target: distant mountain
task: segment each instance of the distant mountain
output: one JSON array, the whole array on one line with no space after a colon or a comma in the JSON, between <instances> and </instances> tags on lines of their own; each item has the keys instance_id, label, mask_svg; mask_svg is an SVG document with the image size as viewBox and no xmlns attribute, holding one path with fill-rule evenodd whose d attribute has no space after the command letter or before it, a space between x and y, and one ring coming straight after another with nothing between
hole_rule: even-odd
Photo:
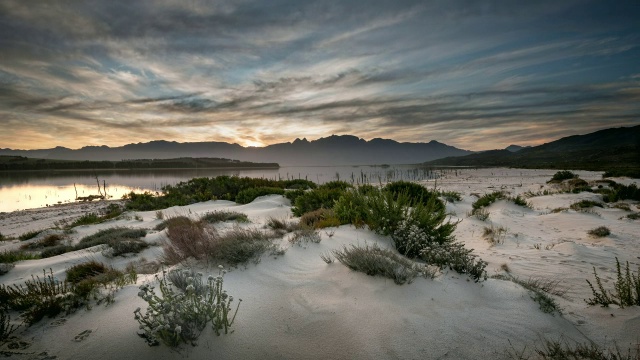
<instances>
[{"instance_id":1,"label":"distant mountain","mask_svg":"<svg viewBox=\"0 0 640 360\"><path fill-rule=\"evenodd\" d=\"M528 168L556 168L594 170L606 170L616 168L640 168L640 126L633 127L611 128L584 135L576 135L567 137L548 143L533 147L524 148L514 153L508 149L500 150L492 150L460 157L450 157L426 162L427 165L462 166L478 166L491 167L496 166Z\"/></svg>"},{"instance_id":2,"label":"distant mountain","mask_svg":"<svg viewBox=\"0 0 640 360\"><path fill-rule=\"evenodd\" d=\"M153 141L146 143L129 144L119 147L97 146L89 146L74 150L62 147L38 150L22 150L0 149L0 155L23 156L33 158L72 160L90 160L94 161L107 160L114 161L132 159L168 159L182 157L212 157L264 163L278 163L282 166L293 165L349 165L398 164L420 163L426 160L433 160L445 157L467 155L473 152L463 150L434 141L426 143L403 143L392 140L376 138L369 141L350 135L332 136L312 141L305 139L296 139L292 142L281 143L259 148L242 146L223 142L202 142L182 143L167 141Z\"/></svg>"},{"instance_id":3,"label":"distant mountain","mask_svg":"<svg viewBox=\"0 0 640 360\"><path fill-rule=\"evenodd\" d=\"M529 147L518 146L520 145L513 145L513 144L509 146L504 149L507 150L511 152L516 152Z\"/></svg>"}]
</instances>

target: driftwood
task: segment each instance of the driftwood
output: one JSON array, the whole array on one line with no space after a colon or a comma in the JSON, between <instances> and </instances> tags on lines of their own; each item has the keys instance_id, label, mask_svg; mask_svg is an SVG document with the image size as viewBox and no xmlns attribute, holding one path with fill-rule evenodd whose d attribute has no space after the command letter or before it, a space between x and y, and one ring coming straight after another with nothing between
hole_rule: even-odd
<instances>
[{"instance_id":1,"label":"driftwood","mask_svg":"<svg viewBox=\"0 0 640 360\"><path fill-rule=\"evenodd\" d=\"M76 200L85 202L86 201L92 201L98 199L103 200L107 198L108 198L107 192L106 189L106 182L107 181L103 180L102 189L98 178L96 174L95 176L96 182L97 182L99 195L92 195L80 197L78 196L77 189L75 184L74 182L74 187L76 194ZM104 190L104 194L103 192L102 190Z\"/></svg>"}]
</instances>

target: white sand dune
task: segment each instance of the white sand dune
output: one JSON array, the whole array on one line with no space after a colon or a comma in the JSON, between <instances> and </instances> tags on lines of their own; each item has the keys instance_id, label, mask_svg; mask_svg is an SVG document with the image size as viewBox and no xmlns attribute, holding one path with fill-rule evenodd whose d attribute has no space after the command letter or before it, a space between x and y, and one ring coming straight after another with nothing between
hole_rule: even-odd
<instances>
[{"instance_id":1,"label":"white sand dune","mask_svg":"<svg viewBox=\"0 0 640 360\"><path fill-rule=\"evenodd\" d=\"M563 309L563 315L543 313L527 291L513 282L494 279L476 283L452 271L446 271L433 279L418 278L411 284L397 285L391 280L352 271L338 262L326 264L319 255L349 244L375 244L390 248L390 239L365 230L342 225L332 234L321 231L322 241L318 244L291 245L284 238L281 245L289 248L284 255L276 257L265 255L260 263L234 269L225 275L225 288L232 295L243 300L232 334L216 336L208 329L200 336L197 347L183 346L174 351L165 346L150 347L136 335L138 324L133 317L133 309L147 305L137 296L138 285L154 281L153 275L140 275L137 285L126 286L116 294L114 304L76 312L68 316L44 320L29 328L21 327L17 335L26 343L15 357L73 359L102 358L108 359L205 358L236 359L440 359L503 358L508 350L530 349L545 338L561 338L582 342L593 341L602 346L617 344L624 349L640 342L640 307L625 308L588 306L584 300L592 295L585 280L593 280L594 265L608 288L613 287L615 258L630 262L634 271L640 262L640 222L621 218L629 212L613 208L596 208L593 214L570 210L554 213L550 210L584 199L598 199L595 194L556 194L531 198L532 210L500 200L489 207L490 218L485 222L466 216L476 198L470 194L504 190L514 195L553 188L545 183L555 170L484 169L480 170L459 170L437 181L437 188L462 192L464 201L446 205L454 221L461 220L454 235L488 263L489 275L504 274L504 266L519 278L539 277L560 280L560 287L568 290L563 297L554 297ZM45 259L19 262L10 272L0 277L3 284L20 283L50 267L58 278L64 278L66 268L91 258L121 268L142 257L152 261L162 254L161 247L153 246L136 257L107 258L93 248ZM259 198L246 206L224 201L214 201L162 210L165 216L179 215L198 216L210 211L228 209L248 214L252 226L262 227L269 217L284 219L292 217L288 200L276 195ZM116 226L152 228L159 223L154 212L137 212L143 221L123 219L97 225L79 227L72 236L75 241L100 229ZM22 229L44 228L57 213L53 211L23 228L18 227L23 215L9 214L0 220L2 234L20 234ZM482 238L483 227L491 225L508 229L503 243L492 246ZM602 225L610 227L612 235L594 240L586 231ZM165 233L150 231L145 240L155 244L162 241ZM217 274L217 264L198 264L199 269L208 274ZM584 180L598 180L600 173L578 172ZM0 251L18 246L13 243L0 244Z\"/></svg>"}]
</instances>

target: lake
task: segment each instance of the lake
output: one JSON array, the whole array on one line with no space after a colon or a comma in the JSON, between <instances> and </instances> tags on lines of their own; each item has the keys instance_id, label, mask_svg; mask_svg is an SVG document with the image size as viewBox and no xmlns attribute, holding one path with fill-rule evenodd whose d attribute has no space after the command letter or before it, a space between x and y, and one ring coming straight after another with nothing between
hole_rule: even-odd
<instances>
[{"instance_id":1,"label":"lake","mask_svg":"<svg viewBox=\"0 0 640 360\"><path fill-rule=\"evenodd\" d=\"M398 180L421 180L435 177L432 170L411 165L364 166L315 166L311 167L297 166L282 167L278 169L234 169L134 170L108 171L104 170L88 171L64 171L0 172L0 212L4 212L49 206L76 201L76 196L81 197L98 194L97 176L101 187L105 184L107 195L112 199L118 199L132 191L137 192L151 191L160 192L163 186L172 185L197 177L213 177L223 175L275 179L306 179L320 184L339 179L355 184L384 182Z\"/></svg>"}]
</instances>

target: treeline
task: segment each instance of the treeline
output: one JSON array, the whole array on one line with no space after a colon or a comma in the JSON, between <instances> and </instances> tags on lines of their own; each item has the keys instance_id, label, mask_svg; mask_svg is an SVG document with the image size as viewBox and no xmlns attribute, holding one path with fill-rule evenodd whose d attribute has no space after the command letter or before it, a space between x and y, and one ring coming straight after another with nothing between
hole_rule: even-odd
<instances>
[{"instance_id":1,"label":"treeline","mask_svg":"<svg viewBox=\"0 0 640 360\"><path fill-rule=\"evenodd\" d=\"M42 159L35 159L18 156L2 156L0 159L0 171L54 170L82 170L105 169L166 169L189 168L279 168L278 163L257 163L218 158L189 158L167 159L147 159L112 161L74 161Z\"/></svg>"}]
</instances>

